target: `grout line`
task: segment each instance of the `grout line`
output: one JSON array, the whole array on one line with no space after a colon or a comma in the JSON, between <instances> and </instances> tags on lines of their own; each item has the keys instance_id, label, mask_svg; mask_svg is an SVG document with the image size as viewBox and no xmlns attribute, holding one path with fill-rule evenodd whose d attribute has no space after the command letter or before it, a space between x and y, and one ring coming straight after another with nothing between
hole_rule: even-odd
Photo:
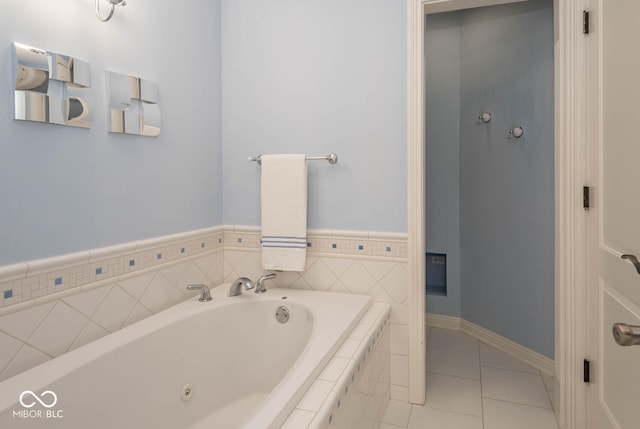
<instances>
[{"instance_id":1,"label":"grout line","mask_svg":"<svg viewBox=\"0 0 640 429\"><path fill-rule=\"evenodd\" d=\"M62 302L62 300L59 300L54 302L50 309L38 324L36 327L30 334L26 341L24 341L24 344L29 346L43 353L48 356L49 356L53 358L54 357L43 351L38 349L32 345L30 341L33 336L38 329L42 326L44 322L59 302Z\"/></svg>"},{"instance_id":2,"label":"grout line","mask_svg":"<svg viewBox=\"0 0 640 429\"><path fill-rule=\"evenodd\" d=\"M455 375L437 372L429 370L426 370L427 373L441 376L452 377L464 380L469 380L478 382L481 379L469 378L471 377L466 377L459 375Z\"/></svg>"},{"instance_id":3,"label":"grout line","mask_svg":"<svg viewBox=\"0 0 640 429\"><path fill-rule=\"evenodd\" d=\"M81 316L85 318L85 322L83 324L81 328L66 348L64 352L59 356L61 356L69 352L72 346L81 334L90 321L91 319L81 312L66 302L65 302L61 300L62 304L66 305L68 308L77 313Z\"/></svg>"},{"instance_id":4,"label":"grout line","mask_svg":"<svg viewBox=\"0 0 640 429\"><path fill-rule=\"evenodd\" d=\"M548 408L529 404L525 404L520 402L517 402L501 399L487 397L486 399L493 400L491 401L496 401L513 404L528 407L533 408L550 411L553 413L555 411L551 408Z\"/></svg>"},{"instance_id":5,"label":"grout line","mask_svg":"<svg viewBox=\"0 0 640 429\"><path fill-rule=\"evenodd\" d=\"M496 366L486 365L481 365L481 368L495 369L498 370L521 374L526 374L534 376L541 376L541 375L538 370L538 373L517 370L509 368L505 368ZM543 384L544 386L544 382L543 380ZM545 389L546 391L546 387L545 385Z\"/></svg>"}]
</instances>

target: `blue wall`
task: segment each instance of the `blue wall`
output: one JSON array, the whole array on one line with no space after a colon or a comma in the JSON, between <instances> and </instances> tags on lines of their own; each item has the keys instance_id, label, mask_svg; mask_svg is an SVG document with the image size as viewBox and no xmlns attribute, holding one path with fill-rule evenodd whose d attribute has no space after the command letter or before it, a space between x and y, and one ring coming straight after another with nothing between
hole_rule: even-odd
<instances>
[{"instance_id":1,"label":"blue wall","mask_svg":"<svg viewBox=\"0 0 640 429\"><path fill-rule=\"evenodd\" d=\"M179 7L164 7L147 0L131 1L125 8L117 8L114 18L105 24L95 18L94 1L5 0L0 7L0 130L0 265L61 254L222 224L222 165L220 67L220 1L199 0L180 3ZM76 57L91 63L94 125L90 130L12 120L14 76L11 45L13 41ZM105 83L104 72L108 69L143 77L158 83L163 124L160 137L152 138L107 134L106 128Z\"/></svg>"},{"instance_id":2,"label":"blue wall","mask_svg":"<svg viewBox=\"0 0 640 429\"><path fill-rule=\"evenodd\" d=\"M454 248L459 240L461 252L461 317L553 358L554 342L554 217L553 64L553 21L551 0L532 0L524 3L469 10L427 18L427 55L449 55L456 36L445 45L436 46L438 35L444 26L454 27L456 15L460 21L460 98L451 100L443 92L427 93L427 188L435 195L427 196L427 246L430 251L439 251L428 240L434 240L440 248ZM458 296L453 294L446 298L429 297L429 311L452 316ZM451 157L455 146L452 119L438 116L430 120L429 106L453 116L459 107L459 161ZM459 236L455 232L455 205L450 201L455 181L454 174L459 169L459 191L460 211ZM515 125L523 126L526 134L521 139L507 140L508 130ZM486 125L475 124L478 114L485 111L493 113L492 121ZM438 85L450 87L455 76L450 71ZM428 130L431 122L446 131ZM449 278L456 279L455 267L450 266ZM429 169L436 170L442 177L434 178ZM448 154L438 148L448 145ZM451 218L445 218L442 212L451 212Z\"/></svg>"},{"instance_id":3,"label":"blue wall","mask_svg":"<svg viewBox=\"0 0 640 429\"><path fill-rule=\"evenodd\" d=\"M264 153L303 153L320 156L336 151L340 161L334 166L318 161L310 163L308 187L309 196L308 225L313 228L403 232L407 226L406 197L406 3L398 0L315 1L277 0L222 1L222 64L224 183L223 209L225 224L260 225L260 166L246 161L248 156Z\"/></svg>"},{"instance_id":4,"label":"blue wall","mask_svg":"<svg viewBox=\"0 0 640 429\"><path fill-rule=\"evenodd\" d=\"M426 21L425 45L426 103L426 139L425 154L426 176L426 244L428 252L447 253L447 296L428 295L427 300L427 311L457 317L461 317L461 294L460 277L461 273L460 226L460 134L461 84L461 24L459 12L428 15Z\"/></svg>"},{"instance_id":5,"label":"blue wall","mask_svg":"<svg viewBox=\"0 0 640 429\"><path fill-rule=\"evenodd\" d=\"M527 2L466 12L462 17L462 49L461 170L462 310L464 318L550 357L554 351L554 232L553 21L551 0L534 0ZM489 127L478 126L473 122L479 112L486 109L494 115ZM522 125L526 134L520 139L506 140L507 130L514 125Z\"/></svg>"}]
</instances>

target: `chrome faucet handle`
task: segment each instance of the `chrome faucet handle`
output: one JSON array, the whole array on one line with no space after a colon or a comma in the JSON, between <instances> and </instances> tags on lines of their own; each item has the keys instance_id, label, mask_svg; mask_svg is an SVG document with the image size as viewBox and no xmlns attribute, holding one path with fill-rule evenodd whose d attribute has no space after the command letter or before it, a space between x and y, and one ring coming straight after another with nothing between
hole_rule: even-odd
<instances>
[{"instance_id":1,"label":"chrome faucet handle","mask_svg":"<svg viewBox=\"0 0 640 429\"><path fill-rule=\"evenodd\" d=\"M199 299L200 302L207 302L212 300L211 296L210 295L210 291L208 286L203 284L191 284L186 287L187 290L199 290L201 291L201 295Z\"/></svg>"},{"instance_id":2,"label":"chrome faucet handle","mask_svg":"<svg viewBox=\"0 0 640 429\"><path fill-rule=\"evenodd\" d=\"M275 278L277 274L273 273L270 273L272 274L265 275L259 278L257 284L255 292L256 293L260 294L266 292L267 290L264 284L266 280L270 280Z\"/></svg>"},{"instance_id":3,"label":"chrome faucet handle","mask_svg":"<svg viewBox=\"0 0 640 429\"><path fill-rule=\"evenodd\" d=\"M229 290L228 296L236 296L242 294L242 286L244 286L245 290L250 290L256 287L254 284L248 277L242 277L235 280L231 286Z\"/></svg>"}]
</instances>

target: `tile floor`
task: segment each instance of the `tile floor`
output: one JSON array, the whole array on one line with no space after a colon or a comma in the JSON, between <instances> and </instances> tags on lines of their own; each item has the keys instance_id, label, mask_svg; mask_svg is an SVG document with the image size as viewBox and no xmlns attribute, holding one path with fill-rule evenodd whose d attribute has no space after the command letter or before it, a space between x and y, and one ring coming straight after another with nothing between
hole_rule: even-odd
<instances>
[{"instance_id":1,"label":"tile floor","mask_svg":"<svg viewBox=\"0 0 640 429\"><path fill-rule=\"evenodd\" d=\"M552 406L554 384L552 378L529 366L459 331L435 328L428 329L427 363L427 381L426 404L419 406L400 401L390 401L380 429L415 429L422 428L447 429L558 429Z\"/></svg>"}]
</instances>

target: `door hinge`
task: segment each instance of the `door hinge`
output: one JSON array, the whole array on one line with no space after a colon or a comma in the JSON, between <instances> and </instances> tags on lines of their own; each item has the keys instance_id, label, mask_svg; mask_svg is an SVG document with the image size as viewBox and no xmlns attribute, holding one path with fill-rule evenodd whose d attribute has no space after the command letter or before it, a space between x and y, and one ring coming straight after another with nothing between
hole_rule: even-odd
<instances>
[{"instance_id":1,"label":"door hinge","mask_svg":"<svg viewBox=\"0 0 640 429\"><path fill-rule=\"evenodd\" d=\"M590 187L586 186L583 186L583 208L585 209L589 209L590 207Z\"/></svg>"},{"instance_id":2,"label":"door hinge","mask_svg":"<svg viewBox=\"0 0 640 429\"><path fill-rule=\"evenodd\" d=\"M583 34L589 34L590 30L590 12L588 11L583 11Z\"/></svg>"},{"instance_id":3,"label":"door hinge","mask_svg":"<svg viewBox=\"0 0 640 429\"><path fill-rule=\"evenodd\" d=\"M589 383L590 381L590 362L588 359L584 359L583 364L583 380L585 383Z\"/></svg>"}]
</instances>

